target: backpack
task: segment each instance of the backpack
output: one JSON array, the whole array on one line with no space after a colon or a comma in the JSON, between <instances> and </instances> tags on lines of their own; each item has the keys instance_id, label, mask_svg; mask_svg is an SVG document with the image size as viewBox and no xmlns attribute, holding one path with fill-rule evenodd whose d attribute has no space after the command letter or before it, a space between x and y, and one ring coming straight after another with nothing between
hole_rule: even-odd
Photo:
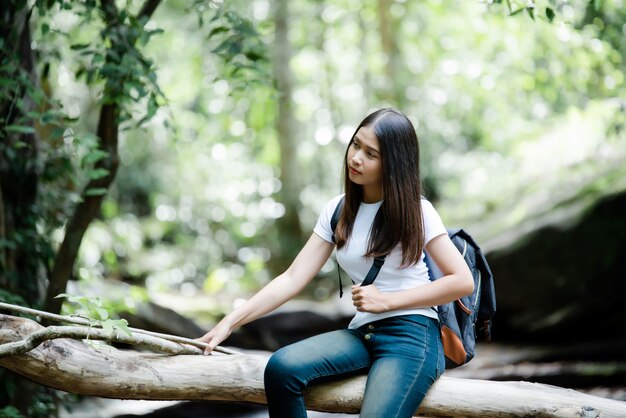
<instances>
[{"instance_id":1,"label":"backpack","mask_svg":"<svg viewBox=\"0 0 626 418\"><path fill-rule=\"evenodd\" d=\"M446 368L454 368L469 362L475 355L475 344L477 338L491 341L491 320L496 311L495 290L493 276L486 259L480 248L472 237L464 229L447 229L448 235L453 243L462 255L472 274L474 281L474 288L473 293L438 307L431 307L438 313L442 341L446 363ZM384 257L377 257L361 285L369 285L374 281L384 262ZM429 270L429 277L432 282L444 276L425 251L424 260ZM333 232L333 243L335 239L334 234L344 202L343 197L336 207L331 219L331 228Z\"/></svg>"}]
</instances>

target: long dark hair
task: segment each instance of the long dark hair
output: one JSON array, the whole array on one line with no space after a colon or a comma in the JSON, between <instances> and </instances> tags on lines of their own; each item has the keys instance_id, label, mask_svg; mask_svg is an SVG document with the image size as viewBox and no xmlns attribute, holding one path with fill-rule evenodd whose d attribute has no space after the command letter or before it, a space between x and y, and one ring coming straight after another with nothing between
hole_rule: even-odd
<instances>
[{"instance_id":1,"label":"long dark hair","mask_svg":"<svg viewBox=\"0 0 626 418\"><path fill-rule=\"evenodd\" d=\"M376 257L389 254L400 242L402 249L402 268L419 263L424 245L424 230L421 206L422 185L419 170L419 147L416 132L410 120L401 112L389 108L385 108L374 112L366 117L357 128L350 141L344 159L345 201L336 232L337 248L343 247L350 237L357 212L363 199L363 187L350 181L348 174L348 151L356 134L361 127L371 127L379 142L381 157L383 203L373 222L366 257Z\"/></svg>"}]
</instances>

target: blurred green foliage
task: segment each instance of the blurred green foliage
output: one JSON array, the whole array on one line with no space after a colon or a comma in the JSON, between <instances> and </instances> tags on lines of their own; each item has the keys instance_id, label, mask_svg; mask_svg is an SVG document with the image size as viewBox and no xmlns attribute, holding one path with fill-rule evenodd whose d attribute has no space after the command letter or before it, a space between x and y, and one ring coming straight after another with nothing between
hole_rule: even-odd
<instances>
[{"instance_id":1,"label":"blurred green foliage","mask_svg":"<svg viewBox=\"0 0 626 418\"><path fill-rule=\"evenodd\" d=\"M621 154L622 132L610 134L611 126L624 123L615 107L624 91L623 44L617 39L624 22L622 2L550 1L533 3L533 12L514 13L529 2L392 2L389 12L398 56L391 58L381 45L377 4L347 0L325 2L291 2L290 36L295 52L290 64L295 80L294 111L299 130L298 162L306 184L301 193L303 229L310 231L324 202L341 190L341 162L344 147L354 127L370 109L386 105L398 106L413 119L421 139L422 163L431 198L439 199L446 222L470 222L519 200L520 194L540 190L545 173L557 175L552 183L558 183L578 163L592 166L599 153L614 162ZM270 1L232 1L229 7L254 23L260 35L255 37L243 30L238 35L205 17L201 27L186 3L164 3L150 23L161 30L156 41L146 46L145 55L153 62L165 102L142 128L122 132L120 151L122 165L115 186L104 205L101 219L92 225L81 249L79 278L114 278L148 286L148 294L179 293L189 300L201 300L178 309L212 308L201 295L206 293L223 302L244 297L271 278L265 268L278 239L273 223L285 210L277 200L279 151L275 129L276 95L266 61L259 59L272 41L273 26ZM335 281L321 279L309 289L309 295L323 300L335 290ZM68 89L56 92L65 103L81 84L68 72ZM490 228L502 227L526 214L518 211ZM235 66L214 56L227 52L237 57ZM391 80L385 66L393 59L399 63ZM328 264L321 274L332 277L334 266ZM90 112L88 102L80 110L81 119ZM391 88L400 89L400 97L389 96ZM589 21L589 6L596 16Z\"/></svg>"},{"instance_id":2,"label":"blurred green foliage","mask_svg":"<svg viewBox=\"0 0 626 418\"><path fill-rule=\"evenodd\" d=\"M381 42L381 2L333 1L290 1L290 38L295 54L289 63L294 79L293 107L298 130L298 162L305 185L300 194L303 230L310 231L323 204L340 190L344 147L358 122L372 109L388 105L400 108L414 121L421 141L423 170L430 198L438 200L446 223L478 224L485 238L529 215L526 207L517 204L565 181L572 193L587 179L619 164L624 155L624 38L626 14L623 0L470 1L433 0L418 2L392 1L387 11L392 48ZM268 50L273 40L272 2L233 0L225 7L216 2L163 2L149 22L133 22L129 27L143 28L139 51L123 63L91 41L97 36L123 36L113 32L105 34L89 10L59 7L37 17L34 44L60 109L73 122L71 133L49 149L48 165L61 181L45 183L42 188L46 200L67 209L46 212L57 221L44 231L57 245L62 237L63 214L76 200L75 185L105 173L87 169L99 157L89 133L95 131L97 103L105 99L102 86L92 82L103 71L112 76L128 77L119 95L125 97L126 125L120 136L120 166L115 183L82 245L75 278L85 280L115 279L146 286L149 296L179 294L190 302L178 310L227 309L271 279L266 266L280 239L273 224L285 211L278 199L280 155L276 130L276 97ZM335 290L334 267L330 262L307 294L317 299L326 299ZM94 66L110 59L110 66ZM167 304L178 299L160 297ZM130 11L139 3L127 2ZM507 217L495 215L504 209Z\"/></svg>"},{"instance_id":3,"label":"blurred green foliage","mask_svg":"<svg viewBox=\"0 0 626 418\"><path fill-rule=\"evenodd\" d=\"M10 406L6 406L8 407L1 408L0 411L0 417L3 418L23 418L23 416L16 407Z\"/></svg>"}]
</instances>

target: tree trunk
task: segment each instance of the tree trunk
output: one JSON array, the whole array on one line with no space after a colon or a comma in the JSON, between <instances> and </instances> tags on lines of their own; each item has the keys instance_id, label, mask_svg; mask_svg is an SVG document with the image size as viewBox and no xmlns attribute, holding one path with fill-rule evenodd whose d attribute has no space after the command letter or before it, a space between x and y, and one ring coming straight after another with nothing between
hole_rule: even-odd
<instances>
[{"instance_id":1,"label":"tree trunk","mask_svg":"<svg viewBox=\"0 0 626 418\"><path fill-rule=\"evenodd\" d=\"M45 342L26 354L0 359L0 366L10 369L39 383L69 392L83 395L127 399L164 400L207 400L264 403L263 372L268 355L176 355L150 354L103 348L95 348L75 340L59 339ZM575 391L546 385L523 382L499 382L441 377L428 393L417 413L424 416L500 417L626 417L626 403L583 394ZM313 386L306 394L307 407L312 410L348 413L358 413L364 392L365 376L360 376L331 383ZM0 314L0 344L22 339L42 327L27 319Z\"/></svg>"},{"instance_id":2,"label":"tree trunk","mask_svg":"<svg viewBox=\"0 0 626 418\"><path fill-rule=\"evenodd\" d=\"M280 180L282 184L280 199L285 208L285 215L278 219L276 223L280 239L278 243L278 251L274 253L270 266L273 274L278 274L286 269L296 255L303 243L299 215L301 186L298 180L300 176L298 169L297 146L295 138L296 127L292 107L292 97L293 83L290 62L292 56L291 47L288 37L289 19L288 0L276 0L274 14L275 31L274 50L274 72L278 97L278 110L276 123L280 150Z\"/></svg>"},{"instance_id":3,"label":"tree trunk","mask_svg":"<svg viewBox=\"0 0 626 418\"><path fill-rule=\"evenodd\" d=\"M0 36L3 46L0 50L0 76L3 80L0 105L0 118L2 122L0 129L0 282L1 300L21 299L28 306L40 306L43 302L47 278L43 272L46 271L45 240L38 237L37 226L42 207L38 205L39 182L43 164L40 155L41 126L36 126L30 112L43 112L46 104L41 93L34 54L31 45L31 10L27 1L5 0L2 4L2 12L0 16ZM7 370L0 370L0 408L8 404L14 406L25 416L39 395L51 392ZM11 392L10 388L20 388Z\"/></svg>"},{"instance_id":4,"label":"tree trunk","mask_svg":"<svg viewBox=\"0 0 626 418\"><path fill-rule=\"evenodd\" d=\"M39 104L31 97L32 91L37 90L38 80L31 43L30 22L30 11L26 2L9 1L3 8L0 35L4 45L0 55L3 67L1 76L19 81L2 88L7 90L6 99L0 103L0 117L3 121L0 133L2 140L0 144L0 201L2 201L0 219L0 287L23 298L31 306L41 303L43 296L39 285L41 268L36 225L37 217L36 201L39 177L38 140L31 117L27 117L27 112L36 111ZM16 125L21 130L13 131L5 130L8 125Z\"/></svg>"},{"instance_id":5,"label":"tree trunk","mask_svg":"<svg viewBox=\"0 0 626 418\"><path fill-rule=\"evenodd\" d=\"M113 104L107 104L102 107L97 132L102 150L106 151L108 155L96 163L96 167L108 170L108 175L102 178L90 181L85 188L81 202L77 205L73 215L67 225L64 239L57 254L51 276L44 310L59 314L64 299L54 299L57 295L65 291L84 235L89 225L98 214L105 193L90 195L89 190L107 189L114 180L119 162L117 146L118 140L117 106Z\"/></svg>"},{"instance_id":6,"label":"tree trunk","mask_svg":"<svg viewBox=\"0 0 626 418\"><path fill-rule=\"evenodd\" d=\"M406 101L402 87L404 83L399 82L400 53L397 45L395 29L398 25L390 14L390 9L393 3L391 0L378 0L378 9L379 31L381 39L381 45L386 58L385 72L387 80L387 89L381 93L382 98L393 102L396 107L403 109Z\"/></svg>"}]
</instances>

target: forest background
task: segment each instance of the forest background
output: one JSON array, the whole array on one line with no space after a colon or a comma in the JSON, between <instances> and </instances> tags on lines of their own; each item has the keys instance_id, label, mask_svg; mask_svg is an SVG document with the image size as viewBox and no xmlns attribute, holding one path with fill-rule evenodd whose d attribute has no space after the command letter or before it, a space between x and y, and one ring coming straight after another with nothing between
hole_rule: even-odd
<instances>
[{"instance_id":1,"label":"forest background","mask_svg":"<svg viewBox=\"0 0 626 418\"><path fill-rule=\"evenodd\" d=\"M623 0L469 1L433 0L416 2L395 0L271 1L32 1L10 0L3 3L0 76L0 300L65 313L87 308L101 316L131 313L148 304L168 308L206 328L285 268L308 236L324 203L342 190L342 157L356 125L370 110L388 105L406 112L419 132L425 189L448 226L466 226L496 263L503 340L513 335L520 323L506 320L521 311L524 323L547 318L541 330L577 320L591 299L593 309L606 302L603 295L625 287L612 272L597 292L593 284L568 275L570 271L597 269L583 264L584 255L559 250L563 236L528 267L526 245L540 228L571 229L608 196L621 196L626 188L625 100L626 6ZM322 304L337 298L337 271L331 261L301 297ZM599 253L606 270L622 274L625 224L611 224L618 237ZM19 401L18 385L7 376L0 396L4 405L15 405L32 416L49 413L47 402ZM515 268L498 267L498 255L514 254ZM524 281L519 271L542 278L541 285ZM61 305L60 293L72 293L75 303ZM535 293L542 310L525 309Z\"/></svg>"}]
</instances>

